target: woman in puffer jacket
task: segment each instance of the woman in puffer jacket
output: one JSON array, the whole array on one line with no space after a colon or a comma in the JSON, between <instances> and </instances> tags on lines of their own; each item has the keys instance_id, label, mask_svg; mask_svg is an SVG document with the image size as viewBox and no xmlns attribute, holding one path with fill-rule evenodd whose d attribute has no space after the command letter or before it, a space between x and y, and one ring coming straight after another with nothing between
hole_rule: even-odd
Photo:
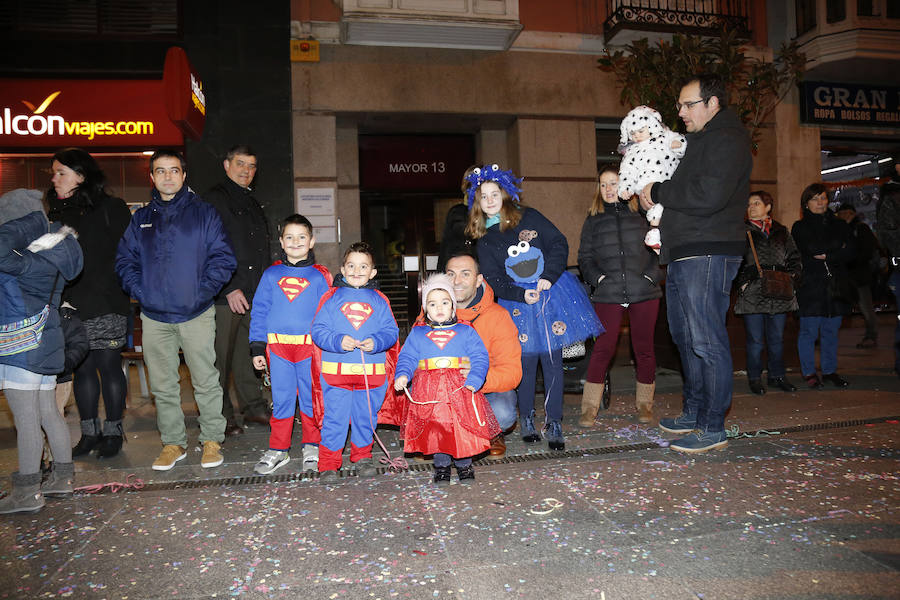
<instances>
[{"instance_id":1,"label":"woman in puffer jacket","mask_svg":"<svg viewBox=\"0 0 900 600\"><path fill-rule=\"evenodd\" d=\"M71 495L73 491L74 466L72 462L69 431L55 403L56 374L64 369L64 342L58 309L61 292L66 282L74 278L82 269L82 252L71 228L49 223L42 209L40 191L16 189L0 197L0 383L13 414L17 431L18 471L12 474L13 490L0 501L0 514L39 511L44 505L44 495ZM42 485L40 466L43 443L42 428L46 434L54 456L53 470Z\"/></svg>"},{"instance_id":2,"label":"woman in puffer jacket","mask_svg":"<svg viewBox=\"0 0 900 600\"><path fill-rule=\"evenodd\" d=\"M743 263L735 282L739 290L734 313L743 316L746 334L747 368L749 386L752 393L760 395L767 393L761 382L763 349L767 348L767 372L768 384L789 392L796 391L796 387L787 380L783 357L783 335L787 314L798 309L796 295L787 301L762 295L762 284L751 248L748 244ZM773 197L766 191L755 191L749 195L746 228L752 238L761 269L782 271L791 274L796 291L800 280L802 265L798 249L786 227L771 218Z\"/></svg>"},{"instance_id":3,"label":"woman in puffer jacket","mask_svg":"<svg viewBox=\"0 0 900 600\"><path fill-rule=\"evenodd\" d=\"M586 428L593 425L602 401L606 373L615 352L623 314L628 311L631 341L637 365L636 405L639 421L645 423L652 420L656 364L654 348L654 334L661 294L659 283L661 273L657 255L645 245L644 240L648 227L646 219L638 211L636 196L625 202L617 197L618 173L616 166L607 166L601 170L598 186L588 217L583 225L578 255L578 262L584 280L595 288L591 296L595 311L607 330L596 338L587 371L582 401L582 415L578 425Z\"/></svg>"}]
</instances>

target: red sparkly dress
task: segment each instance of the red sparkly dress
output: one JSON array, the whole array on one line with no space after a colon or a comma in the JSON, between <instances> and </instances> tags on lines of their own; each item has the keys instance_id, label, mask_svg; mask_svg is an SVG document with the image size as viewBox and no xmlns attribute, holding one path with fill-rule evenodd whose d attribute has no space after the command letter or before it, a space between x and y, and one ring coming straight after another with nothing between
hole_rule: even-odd
<instances>
[{"instance_id":1,"label":"red sparkly dress","mask_svg":"<svg viewBox=\"0 0 900 600\"><path fill-rule=\"evenodd\" d=\"M488 354L477 332L465 321L442 326L418 325L412 329L398 356L395 377L406 376L413 384L408 387L412 399L406 399L401 425L401 436L405 442L404 452L428 454L445 453L457 459L477 455L489 449L491 439L500 433L500 427L483 393L471 391L464 386L470 385L478 391L483 384L489 365ZM470 369L465 379L460 369Z\"/></svg>"}]
</instances>

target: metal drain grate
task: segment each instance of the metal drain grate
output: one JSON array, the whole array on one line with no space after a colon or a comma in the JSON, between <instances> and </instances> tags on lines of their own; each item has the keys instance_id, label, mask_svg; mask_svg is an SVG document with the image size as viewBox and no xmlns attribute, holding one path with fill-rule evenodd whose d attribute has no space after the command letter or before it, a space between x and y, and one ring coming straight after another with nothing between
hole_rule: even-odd
<instances>
[{"instance_id":1,"label":"metal drain grate","mask_svg":"<svg viewBox=\"0 0 900 600\"><path fill-rule=\"evenodd\" d=\"M212 479L147 483L140 491L163 491L219 487L229 487L281 483L318 481L318 474L313 472L266 475L242 476ZM549 460L614 454L659 448L656 442L637 442L629 444L572 450L537 453L523 455L509 456L496 460L480 459L474 464L485 466L534 462ZM865 419L859 419L835 422L810 424L744 432L750 437L775 431L780 435L802 432L831 430L900 420L900 416L888 416ZM410 472L432 472L431 463L412 463L406 470ZM338 481L357 477L351 470L340 472ZM378 474L384 474L389 470L385 467L379 467ZM111 493L105 489L100 494Z\"/></svg>"}]
</instances>

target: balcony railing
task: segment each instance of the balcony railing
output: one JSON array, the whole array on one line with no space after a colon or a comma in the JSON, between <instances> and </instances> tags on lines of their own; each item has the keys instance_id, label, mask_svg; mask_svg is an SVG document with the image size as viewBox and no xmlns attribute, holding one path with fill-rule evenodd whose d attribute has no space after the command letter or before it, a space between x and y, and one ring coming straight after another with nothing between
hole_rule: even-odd
<instances>
[{"instance_id":1,"label":"balcony railing","mask_svg":"<svg viewBox=\"0 0 900 600\"><path fill-rule=\"evenodd\" d=\"M749 0L606 0L607 18L604 24L604 34L607 44L622 30L638 30L656 32L687 33L702 35L715 35L724 27L736 31L739 36L749 38Z\"/></svg>"}]
</instances>

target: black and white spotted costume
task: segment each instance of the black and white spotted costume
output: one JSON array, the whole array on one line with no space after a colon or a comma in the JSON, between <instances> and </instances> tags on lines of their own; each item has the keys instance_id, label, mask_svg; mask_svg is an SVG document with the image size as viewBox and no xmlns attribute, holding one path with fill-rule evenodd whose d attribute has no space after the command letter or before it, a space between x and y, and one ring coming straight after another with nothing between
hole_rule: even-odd
<instances>
[{"instance_id":1,"label":"black and white spotted costume","mask_svg":"<svg viewBox=\"0 0 900 600\"><path fill-rule=\"evenodd\" d=\"M621 122L620 151L624 154L619 171L618 196L626 200L639 193L649 183L668 180L674 172L686 149L686 140L684 136L670 130L662 123L660 114L655 110L646 106L638 106L630 111ZM632 142L631 135L644 127L648 128L651 137L641 142ZM681 146L675 149L671 147L674 140L681 141Z\"/></svg>"}]
</instances>

